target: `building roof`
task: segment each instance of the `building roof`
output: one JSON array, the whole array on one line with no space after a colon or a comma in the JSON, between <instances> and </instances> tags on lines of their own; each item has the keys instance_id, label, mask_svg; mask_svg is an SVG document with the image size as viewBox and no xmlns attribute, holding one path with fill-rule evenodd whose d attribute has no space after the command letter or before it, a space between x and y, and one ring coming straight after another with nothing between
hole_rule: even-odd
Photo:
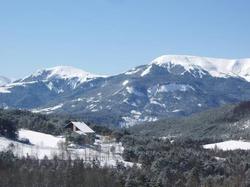
<instances>
[{"instance_id":1,"label":"building roof","mask_svg":"<svg viewBox=\"0 0 250 187\"><path fill-rule=\"evenodd\" d=\"M90 127L83 122L70 122L67 126L72 123L74 125L82 132L85 134L90 133L95 133Z\"/></svg>"}]
</instances>

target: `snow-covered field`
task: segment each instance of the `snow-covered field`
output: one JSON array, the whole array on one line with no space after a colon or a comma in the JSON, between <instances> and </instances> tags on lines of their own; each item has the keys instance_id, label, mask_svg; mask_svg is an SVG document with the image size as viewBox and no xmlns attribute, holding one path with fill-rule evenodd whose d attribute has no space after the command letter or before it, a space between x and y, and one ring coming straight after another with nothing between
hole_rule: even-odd
<instances>
[{"instance_id":1,"label":"snow-covered field","mask_svg":"<svg viewBox=\"0 0 250 187\"><path fill-rule=\"evenodd\" d=\"M70 156L73 159L80 158L87 162L91 162L93 160L99 160L101 165L115 166L117 162L123 162L125 166L131 166L134 164L129 162L124 161L121 155L124 149L121 144L122 143L117 143L112 139L102 136L98 136L100 140L96 140L95 146L78 147L73 145L70 146L66 149L64 145L65 138L58 136L54 136L47 134L33 131L29 130L21 129L19 132L19 139L28 138L31 144L26 144L19 142L7 139L3 137L0 137L0 151L8 150L9 149L13 151L15 155L20 157L28 155L40 159L44 158L45 155L49 158L53 158L56 154L59 158L66 159Z\"/></svg>"},{"instance_id":2,"label":"snow-covered field","mask_svg":"<svg viewBox=\"0 0 250 187\"><path fill-rule=\"evenodd\" d=\"M226 141L212 144L209 144L202 146L206 149L214 149L216 148L224 151L231 150L235 150L239 149L244 150L250 150L250 142L248 142L237 140L228 140L230 141Z\"/></svg>"}]
</instances>

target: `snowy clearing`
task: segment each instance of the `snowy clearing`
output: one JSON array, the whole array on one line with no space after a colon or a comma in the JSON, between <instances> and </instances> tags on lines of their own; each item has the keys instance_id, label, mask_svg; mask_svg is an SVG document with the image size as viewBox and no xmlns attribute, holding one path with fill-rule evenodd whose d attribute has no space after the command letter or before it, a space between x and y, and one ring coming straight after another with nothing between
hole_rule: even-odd
<instances>
[{"instance_id":1,"label":"snowy clearing","mask_svg":"<svg viewBox=\"0 0 250 187\"><path fill-rule=\"evenodd\" d=\"M239 149L244 150L250 150L250 142L248 142L237 140L231 140L227 141L211 144L204 145L203 148L208 149L213 149L217 148L222 150L224 151L231 150L235 150Z\"/></svg>"},{"instance_id":2,"label":"snowy clearing","mask_svg":"<svg viewBox=\"0 0 250 187\"><path fill-rule=\"evenodd\" d=\"M29 130L21 129L19 132L19 139L25 139L23 138L29 139L31 144L26 144L16 141L10 140L4 137L0 137L0 151L12 150L15 155L19 157L26 156L28 155L39 159L43 159L46 155L50 159L55 156L59 156L59 158L65 159L69 158L69 155L72 159L81 158L86 162L90 162L94 160L100 161L101 166L116 166L116 162L122 162L126 166L132 166L134 163L124 161L121 155L124 149L121 144L114 141L115 140L110 138L98 135L99 139L95 141L95 146L88 145L84 146L77 146L73 144L69 145L67 149L62 148L63 143L65 142L65 138L58 136L54 136L47 134Z\"/></svg>"},{"instance_id":3,"label":"snowy clearing","mask_svg":"<svg viewBox=\"0 0 250 187\"><path fill-rule=\"evenodd\" d=\"M34 131L22 129L20 130L19 131L19 137L20 139L25 138L30 139L28 140L32 143L30 144L36 145L42 147L57 147L58 143L61 141L65 141L65 139L61 137L57 137L52 135L47 134Z\"/></svg>"}]
</instances>

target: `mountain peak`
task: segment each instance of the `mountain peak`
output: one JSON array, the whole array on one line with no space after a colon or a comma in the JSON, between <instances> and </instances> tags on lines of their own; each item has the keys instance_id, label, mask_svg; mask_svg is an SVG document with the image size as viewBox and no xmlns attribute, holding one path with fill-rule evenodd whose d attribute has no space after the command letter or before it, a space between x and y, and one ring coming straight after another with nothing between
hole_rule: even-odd
<instances>
[{"instance_id":1,"label":"mountain peak","mask_svg":"<svg viewBox=\"0 0 250 187\"><path fill-rule=\"evenodd\" d=\"M83 82L89 79L97 77L101 77L100 76L93 74L90 73L80 69L69 66L55 66L57 67L48 68L39 70L29 76L26 77L21 80L23 82L37 80L49 80L54 78L65 79L77 79L81 82Z\"/></svg>"},{"instance_id":2,"label":"mountain peak","mask_svg":"<svg viewBox=\"0 0 250 187\"><path fill-rule=\"evenodd\" d=\"M97 77L97 75L92 74L88 72L69 66L55 66L57 67L47 68L48 69L38 71L38 73L40 73L44 71L46 72L50 72L48 76L48 78L52 77L56 77L66 79L74 78L85 79L86 77L90 78Z\"/></svg>"},{"instance_id":3,"label":"mountain peak","mask_svg":"<svg viewBox=\"0 0 250 187\"><path fill-rule=\"evenodd\" d=\"M200 68L210 73L212 76L217 77L225 77L229 76L240 77L245 79L250 82L250 58L242 59L231 59L213 58L196 56L182 55L163 55L153 60L151 63L161 66L166 66L170 64L183 66L186 70L189 70L195 68Z\"/></svg>"}]
</instances>

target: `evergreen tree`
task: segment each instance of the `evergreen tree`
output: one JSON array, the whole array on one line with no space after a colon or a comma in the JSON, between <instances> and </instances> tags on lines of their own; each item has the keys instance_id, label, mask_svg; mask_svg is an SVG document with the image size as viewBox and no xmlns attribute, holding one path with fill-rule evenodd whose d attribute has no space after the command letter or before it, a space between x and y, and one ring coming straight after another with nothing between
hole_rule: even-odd
<instances>
[{"instance_id":1,"label":"evergreen tree","mask_svg":"<svg viewBox=\"0 0 250 187\"><path fill-rule=\"evenodd\" d=\"M0 135L4 136L8 138L13 139L17 138L17 126L12 121L2 118L0 118Z\"/></svg>"}]
</instances>

